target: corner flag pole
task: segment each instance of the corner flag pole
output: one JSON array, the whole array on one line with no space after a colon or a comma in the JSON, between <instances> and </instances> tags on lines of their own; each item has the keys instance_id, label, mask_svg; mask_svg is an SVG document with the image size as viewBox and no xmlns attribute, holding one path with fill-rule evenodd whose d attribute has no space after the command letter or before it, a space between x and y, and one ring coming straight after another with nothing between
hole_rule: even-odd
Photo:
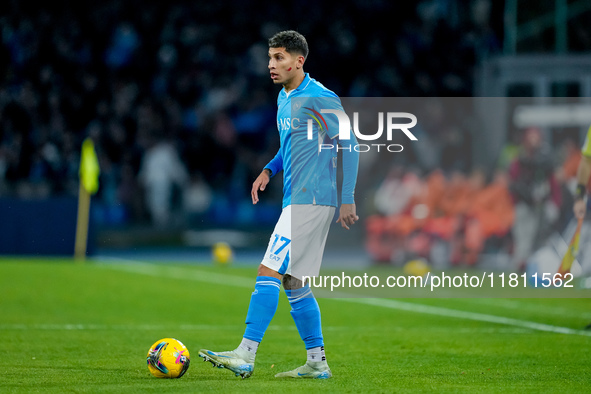
<instances>
[{"instance_id":1,"label":"corner flag pole","mask_svg":"<svg viewBox=\"0 0 591 394\"><path fill-rule=\"evenodd\" d=\"M568 248L562 260L557 273L563 275L570 272L573 263L577 254L579 247L580 234L582 226L583 221L582 219L578 219L577 227L573 236L571 240Z\"/></svg>"},{"instance_id":2,"label":"corner flag pole","mask_svg":"<svg viewBox=\"0 0 591 394\"><path fill-rule=\"evenodd\" d=\"M86 138L83 142L82 146L79 175L80 180L76 236L75 245L74 256L76 260L83 261L86 256L90 209L91 195L96 193L99 187L98 180L100 169L93 142L90 138Z\"/></svg>"}]
</instances>

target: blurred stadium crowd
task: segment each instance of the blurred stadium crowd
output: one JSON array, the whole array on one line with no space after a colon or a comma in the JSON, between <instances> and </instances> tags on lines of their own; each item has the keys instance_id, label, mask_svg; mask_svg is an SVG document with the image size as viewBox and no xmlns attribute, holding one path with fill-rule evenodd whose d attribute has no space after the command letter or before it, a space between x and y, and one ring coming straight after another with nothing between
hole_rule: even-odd
<instances>
[{"instance_id":1,"label":"blurred stadium crowd","mask_svg":"<svg viewBox=\"0 0 591 394\"><path fill-rule=\"evenodd\" d=\"M509 142L504 148L493 175L475 167L470 173L459 168L443 171L439 167L424 173L412 167L393 165L373 196L373 213L366 221L366 248L374 261L402 263L410 259L423 258L441 265L473 265L482 262L482 253L493 255L496 263L517 271L524 270L531 255L542 247L552 235L562 233L573 216L572 209L577 169L581 156L578 143L568 137L560 146L553 147L545 140L540 129L531 127L519 133L518 143Z\"/></svg>"},{"instance_id":2,"label":"blurred stadium crowd","mask_svg":"<svg viewBox=\"0 0 591 394\"><path fill-rule=\"evenodd\" d=\"M501 51L503 2L475 0L466 3L454 0L317 2L305 0L282 5L260 1L239 2L106 0L98 3L56 1L43 5L11 0L0 6L0 197L37 198L59 195L77 195L80 142L89 135L95 142L101 169L99 194L93 201L96 222L109 225L152 223L161 227L274 223L280 206L282 182L272 182L262 203L253 208L249 194L251 182L275 153L279 143L275 124L277 88L268 78L267 39L277 31L293 27L306 35L312 50L305 70L343 97L437 97L473 95L473 72L480 61ZM495 175L474 168L463 153L470 149L470 135L464 129L438 135L432 149L456 148L436 154L405 156L379 186L369 177L359 183L376 191L372 204L362 203L368 232L367 248L376 260L396 260L401 254L429 255L443 243L452 261L474 263L489 244L503 250L512 227L514 260L522 260L534 247L532 236L545 220L554 223L566 220L560 199L569 197L564 188L573 175L566 158L577 156L574 144L560 162L548 159L524 137L522 144L509 141ZM426 158L439 158L439 163L425 163ZM530 194L537 182L540 190Z\"/></svg>"},{"instance_id":3,"label":"blurred stadium crowd","mask_svg":"<svg viewBox=\"0 0 591 394\"><path fill-rule=\"evenodd\" d=\"M94 138L101 167L101 188L94 204L100 222L108 224L150 222L166 226L188 218L224 223L264 221L261 206L256 217L248 203L250 183L279 146L275 123L277 89L268 78L266 39L281 29L296 28L307 36L312 51L305 70L342 96L471 96L473 67L482 58L499 51L499 29L502 13L488 1L472 1L470 8L448 0L399 3L385 1L317 2L304 0L288 5L236 1L216 2L109 0L96 3L53 2L42 5L13 0L2 5L0 61L0 196L33 197L76 193L80 142L87 136ZM282 186L275 182L266 198L274 207L280 199Z\"/></svg>"}]
</instances>

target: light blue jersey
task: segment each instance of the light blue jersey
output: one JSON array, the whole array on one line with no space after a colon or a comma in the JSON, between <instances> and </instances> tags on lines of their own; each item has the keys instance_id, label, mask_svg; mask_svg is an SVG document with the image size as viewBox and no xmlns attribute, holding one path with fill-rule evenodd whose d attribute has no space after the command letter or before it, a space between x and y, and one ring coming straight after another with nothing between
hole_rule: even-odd
<instances>
[{"instance_id":1,"label":"light blue jersey","mask_svg":"<svg viewBox=\"0 0 591 394\"><path fill-rule=\"evenodd\" d=\"M338 206L336 180L337 158L337 141L342 146L343 156L343 174L342 203L349 204L354 203L354 190L358 171L359 153L350 147L357 142L352 132L350 140L338 140L338 122L335 114L321 113L321 109L332 109L343 110L340 100L336 94L325 87L306 73L303 82L288 94L283 88L278 97L277 127L280 135L281 146L277 154L266 166L274 175L283 170L284 193L283 207L293 204L311 204L333 206ZM320 149L331 145L335 147L330 149Z\"/></svg>"}]
</instances>

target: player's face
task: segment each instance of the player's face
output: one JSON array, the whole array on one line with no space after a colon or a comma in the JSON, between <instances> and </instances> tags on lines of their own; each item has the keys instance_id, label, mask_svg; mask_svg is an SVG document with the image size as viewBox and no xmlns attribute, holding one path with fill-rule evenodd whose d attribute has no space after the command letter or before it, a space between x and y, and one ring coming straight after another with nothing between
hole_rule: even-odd
<instances>
[{"instance_id":1,"label":"player's face","mask_svg":"<svg viewBox=\"0 0 591 394\"><path fill-rule=\"evenodd\" d=\"M275 84L281 84L286 85L295 77L298 71L303 65L303 56L289 53L282 47L278 48L269 48L269 62L268 66L271 78Z\"/></svg>"}]
</instances>

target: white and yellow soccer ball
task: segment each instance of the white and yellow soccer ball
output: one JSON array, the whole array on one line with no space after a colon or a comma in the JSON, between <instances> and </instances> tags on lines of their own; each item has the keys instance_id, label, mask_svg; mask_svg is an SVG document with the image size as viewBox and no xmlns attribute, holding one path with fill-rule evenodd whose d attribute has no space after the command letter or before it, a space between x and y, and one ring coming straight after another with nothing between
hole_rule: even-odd
<instances>
[{"instance_id":1,"label":"white and yellow soccer ball","mask_svg":"<svg viewBox=\"0 0 591 394\"><path fill-rule=\"evenodd\" d=\"M147 363L149 371L156 377L161 378L179 378L183 376L189 368L190 362L190 356L189 351L183 343L173 338L163 338L154 343L150 348L147 355Z\"/></svg>"},{"instance_id":2,"label":"white and yellow soccer ball","mask_svg":"<svg viewBox=\"0 0 591 394\"><path fill-rule=\"evenodd\" d=\"M212 247L212 258L215 263L220 264L228 264L232 262L233 258L233 251L231 247L228 243L222 242L216 242Z\"/></svg>"}]
</instances>

